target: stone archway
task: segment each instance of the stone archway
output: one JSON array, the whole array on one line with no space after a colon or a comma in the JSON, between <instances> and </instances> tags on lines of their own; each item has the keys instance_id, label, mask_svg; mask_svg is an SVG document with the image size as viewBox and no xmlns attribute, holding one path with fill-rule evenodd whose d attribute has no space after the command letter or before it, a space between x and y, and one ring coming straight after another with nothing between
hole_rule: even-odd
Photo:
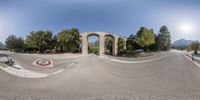
<instances>
[{"instance_id":1,"label":"stone archway","mask_svg":"<svg viewBox=\"0 0 200 100\"><path fill-rule=\"evenodd\" d=\"M113 49L112 54L116 56L117 55L118 47L118 38L120 37L114 34L103 32L85 32L83 33L82 34L82 54L87 55L88 53L88 36L93 35L95 35L99 37L99 56L103 56L105 51L103 50L105 50L105 46L104 42L105 36L110 35L108 36L112 36L113 40Z\"/></svg>"},{"instance_id":2,"label":"stone archway","mask_svg":"<svg viewBox=\"0 0 200 100\"><path fill-rule=\"evenodd\" d=\"M112 46L112 55L116 55L115 56L117 55L118 47L117 42L118 44L118 36L110 33L106 33L104 36L104 41L106 36L110 36L111 37L113 41ZM104 48L105 48L105 47L104 46Z\"/></svg>"}]
</instances>

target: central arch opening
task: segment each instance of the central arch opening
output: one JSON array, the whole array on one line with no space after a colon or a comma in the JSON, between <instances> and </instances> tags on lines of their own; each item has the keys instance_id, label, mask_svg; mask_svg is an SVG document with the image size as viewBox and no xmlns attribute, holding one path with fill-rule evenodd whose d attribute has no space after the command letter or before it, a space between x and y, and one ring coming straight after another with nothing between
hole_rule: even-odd
<instances>
[{"instance_id":1,"label":"central arch opening","mask_svg":"<svg viewBox=\"0 0 200 100\"><path fill-rule=\"evenodd\" d=\"M114 54L113 49L114 51L114 36L110 35L105 35L104 40L105 46L104 44L105 48L105 54L108 55L113 55Z\"/></svg>"},{"instance_id":2,"label":"central arch opening","mask_svg":"<svg viewBox=\"0 0 200 100\"><path fill-rule=\"evenodd\" d=\"M89 34L87 38L88 42L88 53L90 54L94 54L99 55L99 36L95 34L90 34L90 36Z\"/></svg>"}]
</instances>

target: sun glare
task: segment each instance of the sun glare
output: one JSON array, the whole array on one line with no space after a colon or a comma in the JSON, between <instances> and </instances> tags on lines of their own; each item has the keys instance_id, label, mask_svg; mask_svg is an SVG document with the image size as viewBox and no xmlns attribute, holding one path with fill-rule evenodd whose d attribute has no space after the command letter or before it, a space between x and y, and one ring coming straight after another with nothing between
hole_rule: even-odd
<instances>
[{"instance_id":1,"label":"sun glare","mask_svg":"<svg viewBox=\"0 0 200 100\"><path fill-rule=\"evenodd\" d=\"M192 33L194 29L194 28L193 24L189 23L182 23L180 26L180 31L185 34L192 34Z\"/></svg>"}]
</instances>

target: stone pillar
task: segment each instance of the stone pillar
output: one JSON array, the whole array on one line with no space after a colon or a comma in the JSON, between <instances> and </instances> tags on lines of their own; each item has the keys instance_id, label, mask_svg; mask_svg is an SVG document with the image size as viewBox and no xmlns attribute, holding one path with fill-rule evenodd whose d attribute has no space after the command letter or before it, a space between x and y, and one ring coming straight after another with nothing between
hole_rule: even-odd
<instances>
[{"instance_id":1,"label":"stone pillar","mask_svg":"<svg viewBox=\"0 0 200 100\"><path fill-rule=\"evenodd\" d=\"M104 46L104 34L99 34L99 56L103 56L105 51L104 52L105 48L104 50L105 47Z\"/></svg>"},{"instance_id":2,"label":"stone pillar","mask_svg":"<svg viewBox=\"0 0 200 100\"><path fill-rule=\"evenodd\" d=\"M128 40L124 39L125 43L124 50L126 50L126 41Z\"/></svg>"},{"instance_id":3,"label":"stone pillar","mask_svg":"<svg viewBox=\"0 0 200 100\"><path fill-rule=\"evenodd\" d=\"M88 46L87 33L83 33L82 36L82 53L83 55L87 55L88 53Z\"/></svg>"},{"instance_id":4,"label":"stone pillar","mask_svg":"<svg viewBox=\"0 0 200 100\"><path fill-rule=\"evenodd\" d=\"M118 37L116 36L114 36L113 43L113 55L116 56L118 52Z\"/></svg>"}]
</instances>

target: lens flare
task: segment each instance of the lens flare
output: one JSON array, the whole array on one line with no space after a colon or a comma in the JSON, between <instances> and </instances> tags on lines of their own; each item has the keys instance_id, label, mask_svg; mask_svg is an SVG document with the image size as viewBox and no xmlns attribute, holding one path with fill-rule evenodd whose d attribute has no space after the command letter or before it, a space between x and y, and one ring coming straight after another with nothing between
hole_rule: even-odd
<instances>
[{"instance_id":1,"label":"lens flare","mask_svg":"<svg viewBox=\"0 0 200 100\"><path fill-rule=\"evenodd\" d=\"M190 33L191 35L194 29L194 25L190 23L182 23L180 26L180 31L185 34L188 34L189 35Z\"/></svg>"}]
</instances>

